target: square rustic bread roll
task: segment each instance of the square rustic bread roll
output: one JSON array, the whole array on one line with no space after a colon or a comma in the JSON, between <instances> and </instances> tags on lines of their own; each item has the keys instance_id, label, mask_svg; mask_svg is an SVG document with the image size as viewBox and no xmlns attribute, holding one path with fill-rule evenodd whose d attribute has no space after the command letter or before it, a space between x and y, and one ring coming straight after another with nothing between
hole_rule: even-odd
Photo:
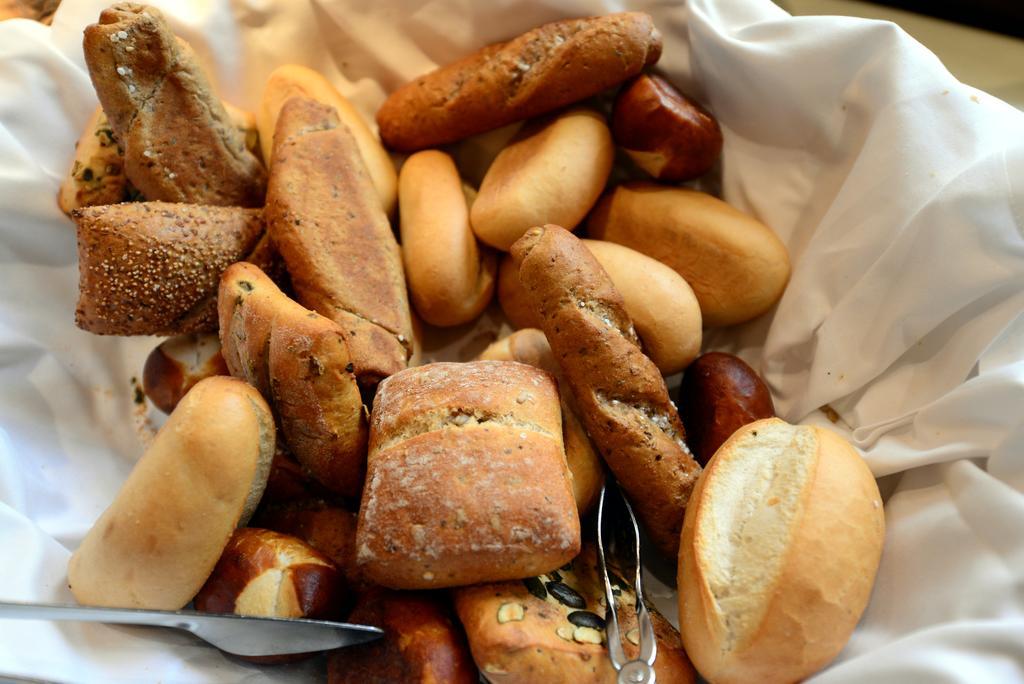
<instances>
[{"instance_id":1,"label":"square rustic bread roll","mask_svg":"<svg viewBox=\"0 0 1024 684\"><path fill-rule=\"evenodd\" d=\"M370 581L396 589L439 588L533 576L557 568L575 556L580 549L580 528L564 454L558 388L548 372L516 362L480 361L469 363L435 363L402 371L380 383L372 411L367 475L357 529L357 560Z\"/></svg>"}]
</instances>

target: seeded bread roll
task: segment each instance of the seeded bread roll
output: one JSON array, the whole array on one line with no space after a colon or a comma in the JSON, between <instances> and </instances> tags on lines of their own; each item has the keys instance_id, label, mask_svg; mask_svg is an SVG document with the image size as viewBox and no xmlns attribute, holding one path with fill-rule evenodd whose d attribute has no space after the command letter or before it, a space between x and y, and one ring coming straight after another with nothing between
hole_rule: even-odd
<instances>
[{"instance_id":1,"label":"seeded bread roll","mask_svg":"<svg viewBox=\"0 0 1024 684\"><path fill-rule=\"evenodd\" d=\"M623 301L604 269L577 238L559 226L530 229L513 247L512 254L519 267L519 279L541 316L541 325L575 398L588 433L628 496L658 550L671 558L677 554L683 513L693 486L701 470L685 445L685 432L658 368L643 354Z\"/></svg>"},{"instance_id":2,"label":"seeded bread roll","mask_svg":"<svg viewBox=\"0 0 1024 684\"><path fill-rule=\"evenodd\" d=\"M216 293L222 271L236 261L249 260L263 268L270 268L273 257L259 210L152 202L89 207L73 211L72 217L77 225L80 279L76 323L78 327L96 334L131 335L172 335L217 330Z\"/></svg>"},{"instance_id":3,"label":"seeded bread roll","mask_svg":"<svg viewBox=\"0 0 1024 684\"><path fill-rule=\"evenodd\" d=\"M605 619L607 607L595 546L586 543L579 555L565 566L540 576L517 581L481 585L457 589L454 593L457 613L466 630L472 653L482 672L492 684L615 684L618 678L609 660ZM651 608L650 613L657 641L656 678L660 684L695 682L695 673L682 647L678 632L658 613ZM613 591L617 598L619 627L626 658L637 658L639 653L639 629L635 609L637 596L616 570L612 570Z\"/></svg>"},{"instance_id":4,"label":"seeded bread roll","mask_svg":"<svg viewBox=\"0 0 1024 684\"><path fill-rule=\"evenodd\" d=\"M357 110L323 75L309 68L294 64L287 64L276 68L270 75L265 86L257 118L263 157L269 166L272 158L273 135L281 108L288 99L297 95L309 97L334 108L340 120L352 134L386 214L393 214L397 199L397 175L394 164L374 133Z\"/></svg>"},{"instance_id":5,"label":"seeded bread roll","mask_svg":"<svg viewBox=\"0 0 1024 684\"><path fill-rule=\"evenodd\" d=\"M220 342L217 334L192 334L173 337L160 344L147 356L142 375L144 392L149 400L164 413L171 413L183 396L196 384L207 377L229 374L220 350Z\"/></svg>"},{"instance_id":6,"label":"seeded bread roll","mask_svg":"<svg viewBox=\"0 0 1024 684\"><path fill-rule=\"evenodd\" d=\"M354 376L344 333L338 325L291 300L257 267L243 262L232 265L222 275L218 300L222 353L231 374L244 379L259 390L272 404L280 421L282 436L290 452L321 484L344 496L358 497L365 469L366 423L361 396Z\"/></svg>"},{"instance_id":7,"label":"seeded bread roll","mask_svg":"<svg viewBox=\"0 0 1024 684\"><path fill-rule=\"evenodd\" d=\"M422 319L432 325L444 327L465 324L477 318L489 303L493 295L497 265L495 252L479 246L470 226L467 195L452 158L440 151L428 150L411 155L402 166L399 182L402 253L412 303Z\"/></svg>"},{"instance_id":8,"label":"seeded bread roll","mask_svg":"<svg viewBox=\"0 0 1024 684\"><path fill-rule=\"evenodd\" d=\"M834 433L823 428L790 425L772 417L743 426L720 447L697 484L686 514L679 559L678 597L683 641L699 672L711 682L793 682L803 680L829 663L844 647L867 604L880 559L885 535L881 496L871 472L854 447Z\"/></svg>"},{"instance_id":9,"label":"seeded bread roll","mask_svg":"<svg viewBox=\"0 0 1024 684\"><path fill-rule=\"evenodd\" d=\"M661 38L647 13L632 12L554 22L530 31L510 41L487 46L473 54L412 81L390 95L376 115L384 143L391 148L406 152L443 145L523 119L535 117L594 95L639 73L645 66L655 63L661 55Z\"/></svg>"},{"instance_id":10,"label":"seeded bread roll","mask_svg":"<svg viewBox=\"0 0 1024 684\"><path fill-rule=\"evenodd\" d=\"M257 391L243 381L227 377L213 377L200 382L182 400L133 469L110 507L99 517L68 563L69 586L77 601L85 605L152 609L179 610L191 600L211 573L236 527L245 523L255 509L263 491L275 446L274 422L269 408Z\"/></svg>"},{"instance_id":11,"label":"seeded bread roll","mask_svg":"<svg viewBox=\"0 0 1024 684\"><path fill-rule=\"evenodd\" d=\"M711 195L693 190L644 182L621 184L602 199L588 218L587 231L591 237L627 246L666 264L682 276L692 288L700 305L704 326L711 327L732 325L754 318L771 308L783 294L790 275L790 261L785 245L766 225Z\"/></svg>"},{"instance_id":12,"label":"seeded bread roll","mask_svg":"<svg viewBox=\"0 0 1024 684\"><path fill-rule=\"evenodd\" d=\"M126 177L147 199L224 206L262 206L267 174L256 157L246 148L244 137L236 130L219 99L214 96L207 78L190 50L181 46L159 11L154 8L132 3L118 3L103 11L97 24L88 25L84 33L84 51L89 74L116 138L124 149Z\"/></svg>"},{"instance_id":13,"label":"seeded bread roll","mask_svg":"<svg viewBox=\"0 0 1024 684\"><path fill-rule=\"evenodd\" d=\"M524 127L497 156L488 169L471 210L471 221L474 233L485 243L505 251L531 226L551 222L572 229L581 222L603 191L613 164L614 150L611 135L603 115L591 109L575 107L548 118L533 122Z\"/></svg>"},{"instance_id":14,"label":"seeded bread roll","mask_svg":"<svg viewBox=\"0 0 1024 684\"><path fill-rule=\"evenodd\" d=\"M561 404L562 428L567 464L571 474L574 497L581 517L588 512L596 502L604 481L603 463L586 433L579 416L575 401L542 331L528 328L516 332L490 345L480 356L480 360L515 361L540 368L550 373L556 378Z\"/></svg>"},{"instance_id":15,"label":"seeded bread roll","mask_svg":"<svg viewBox=\"0 0 1024 684\"><path fill-rule=\"evenodd\" d=\"M267 195L266 218L270 235L289 272L298 302L338 323L344 331L359 382L369 387L405 367L412 351L412 326L400 251L354 139L332 108L307 97L292 97L281 109L275 133L271 176Z\"/></svg>"},{"instance_id":16,"label":"seeded bread roll","mask_svg":"<svg viewBox=\"0 0 1024 684\"><path fill-rule=\"evenodd\" d=\"M434 363L404 371L380 383L373 407L368 468L357 533L357 560L371 581L396 589L438 588L529 576L558 567L579 552L580 528L564 455L557 385L551 376L538 368L512 362L480 361L468 363Z\"/></svg>"},{"instance_id":17,"label":"seeded bread roll","mask_svg":"<svg viewBox=\"0 0 1024 684\"><path fill-rule=\"evenodd\" d=\"M329 656L327 684L478 684L478 675L461 629L453 618L446 598L440 592L395 592L377 588L362 596L348 619L353 623L378 625L384 632L383 637L372 642L336 650Z\"/></svg>"}]
</instances>

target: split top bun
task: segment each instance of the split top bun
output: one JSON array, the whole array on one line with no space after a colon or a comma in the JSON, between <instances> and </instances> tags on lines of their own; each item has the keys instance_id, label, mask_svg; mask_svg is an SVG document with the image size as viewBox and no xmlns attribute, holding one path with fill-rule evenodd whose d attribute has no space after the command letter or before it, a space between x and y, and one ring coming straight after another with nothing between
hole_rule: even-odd
<instances>
[{"instance_id":1,"label":"split top bun","mask_svg":"<svg viewBox=\"0 0 1024 684\"><path fill-rule=\"evenodd\" d=\"M791 682L803 679L825 666L846 644L868 601L885 539L881 497L872 474L856 450L836 434L822 428L790 425L774 417L752 423L738 430L714 455L694 490L684 519L679 564L680 626L685 648L700 673L711 682Z\"/></svg>"}]
</instances>

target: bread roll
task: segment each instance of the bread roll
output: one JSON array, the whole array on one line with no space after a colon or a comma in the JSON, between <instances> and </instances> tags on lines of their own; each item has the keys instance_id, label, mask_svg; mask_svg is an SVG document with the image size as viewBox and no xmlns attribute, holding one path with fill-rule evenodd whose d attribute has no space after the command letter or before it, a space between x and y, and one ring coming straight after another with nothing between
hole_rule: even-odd
<instances>
[{"instance_id":1,"label":"bread roll","mask_svg":"<svg viewBox=\"0 0 1024 684\"><path fill-rule=\"evenodd\" d=\"M402 255L412 303L422 319L434 326L452 326L464 324L477 318L490 302L494 291L497 256L490 250L480 248L470 227L467 200L459 174L451 158L442 151L428 150L411 155L403 164L399 180Z\"/></svg>"},{"instance_id":2,"label":"bread roll","mask_svg":"<svg viewBox=\"0 0 1024 684\"><path fill-rule=\"evenodd\" d=\"M77 326L95 334L132 335L174 335L199 332L213 332L217 329L216 292L221 273L232 263L247 259L267 269L273 260L259 210L150 202L82 208L71 214L77 226L80 280L78 305L75 316Z\"/></svg>"},{"instance_id":3,"label":"bread roll","mask_svg":"<svg viewBox=\"0 0 1024 684\"><path fill-rule=\"evenodd\" d=\"M332 108L309 98L293 97L285 103L278 118L265 213L270 235L289 272L298 302L338 323L345 332L357 376L362 384L372 387L383 378L405 368L412 350L411 320L400 252L354 139Z\"/></svg>"},{"instance_id":4,"label":"bread roll","mask_svg":"<svg viewBox=\"0 0 1024 684\"><path fill-rule=\"evenodd\" d=\"M384 632L384 636L376 641L336 650L329 656L327 684L478 684L478 675L461 630L454 620L444 595L436 592L394 592L377 588L361 597L348 619L353 623L378 625Z\"/></svg>"},{"instance_id":5,"label":"bread roll","mask_svg":"<svg viewBox=\"0 0 1024 684\"><path fill-rule=\"evenodd\" d=\"M483 242L505 251L532 226L551 222L572 229L585 217L603 190L612 166L614 151L610 133L602 115L587 108L572 108L553 117L529 124L499 153L485 175L470 215L473 231Z\"/></svg>"},{"instance_id":6,"label":"bread roll","mask_svg":"<svg viewBox=\"0 0 1024 684\"><path fill-rule=\"evenodd\" d=\"M89 120L75 146L75 155L68 175L62 183L58 196L58 205L63 212L69 214L75 209L86 206L116 204L127 199L129 187L123 168L123 155L113 135L112 129L102 108L98 106Z\"/></svg>"},{"instance_id":7,"label":"bread roll","mask_svg":"<svg viewBox=\"0 0 1024 684\"><path fill-rule=\"evenodd\" d=\"M331 491L316 481L316 479L287 452L280 439L273 459L266 487L261 503L261 508L271 507L293 502L333 496ZM273 525L265 524L254 519L254 526L278 530Z\"/></svg>"},{"instance_id":8,"label":"bread roll","mask_svg":"<svg viewBox=\"0 0 1024 684\"><path fill-rule=\"evenodd\" d=\"M698 461L704 466L724 442L739 428L754 421L776 416L770 392L761 377L739 357L721 352L711 352L701 356L687 368L679 389L679 408L688 436L688 443Z\"/></svg>"},{"instance_id":9,"label":"bread roll","mask_svg":"<svg viewBox=\"0 0 1024 684\"><path fill-rule=\"evenodd\" d=\"M364 578L356 563L355 540L357 524L357 514L329 504L321 500L307 499L286 504L261 508L253 520L253 524L298 538L329 558L339 570L348 588L354 592L361 593L371 586Z\"/></svg>"},{"instance_id":10,"label":"bread roll","mask_svg":"<svg viewBox=\"0 0 1024 684\"><path fill-rule=\"evenodd\" d=\"M334 108L340 120L352 135L386 214L393 214L397 199L397 175L394 164L363 117L349 101L320 73L301 65L289 64L277 67L270 75L265 86L257 118L262 154L269 166L272 156L273 136L280 111L287 99L299 95L308 97Z\"/></svg>"},{"instance_id":11,"label":"bread roll","mask_svg":"<svg viewBox=\"0 0 1024 684\"><path fill-rule=\"evenodd\" d=\"M704 325L708 327L726 326L750 320L771 308L782 295L790 275L790 262L785 246L767 226L710 195L688 189L639 182L621 185L600 201L588 220L587 227L590 237L625 245L667 264L680 274L692 288L699 302Z\"/></svg>"},{"instance_id":12,"label":"bread roll","mask_svg":"<svg viewBox=\"0 0 1024 684\"><path fill-rule=\"evenodd\" d=\"M213 571L194 599L196 610L205 612L288 618L330 619L337 616L345 591L339 572L330 560L297 538L265 529L243 528L235 531Z\"/></svg>"},{"instance_id":13,"label":"bread roll","mask_svg":"<svg viewBox=\"0 0 1024 684\"><path fill-rule=\"evenodd\" d=\"M627 247L605 241L583 240L584 244L606 272L622 297L626 310L642 342L645 354L656 364L663 375L671 375L684 369L699 354L702 338L701 312L696 297L686 281L668 266ZM536 327L540 325L539 315L520 284L514 260L508 258L503 260L499 271L498 296L503 311L514 327Z\"/></svg>"},{"instance_id":14,"label":"bread roll","mask_svg":"<svg viewBox=\"0 0 1024 684\"><path fill-rule=\"evenodd\" d=\"M664 181L683 181L696 178L708 172L720 156L723 143L722 133L716 119L697 103L679 92L666 80L654 74L642 74L624 87L616 97L612 118L612 130L615 141L638 166L655 178Z\"/></svg>"},{"instance_id":15,"label":"bread roll","mask_svg":"<svg viewBox=\"0 0 1024 684\"><path fill-rule=\"evenodd\" d=\"M586 543L579 555L568 564L552 572L518 581L479 585L455 590L455 605L460 620L464 625L474 658L491 684L615 684L617 677L609 658L605 620L607 605L595 547ZM658 684L694 683L695 673L683 650L678 632L657 611L650 609L657 644L657 657L654 668ZM612 570L613 591L617 597L619 628L626 657L631 659L639 656L639 636L635 593L616 570Z\"/></svg>"},{"instance_id":16,"label":"bread roll","mask_svg":"<svg viewBox=\"0 0 1024 684\"><path fill-rule=\"evenodd\" d=\"M164 413L171 413L184 395L196 384L207 377L229 374L220 350L219 336L212 334L192 334L170 338L159 345L147 356L142 375L144 392L151 402Z\"/></svg>"},{"instance_id":17,"label":"bread roll","mask_svg":"<svg viewBox=\"0 0 1024 684\"><path fill-rule=\"evenodd\" d=\"M356 497L361 489L365 470L366 423L362 401L342 329L335 323L289 299L259 268L243 262L232 265L222 275L218 300L222 353L231 375L245 379L273 404L288 451L324 486L344 496Z\"/></svg>"},{"instance_id":18,"label":"bread roll","mask_svg":"<svg viewBox=\"0 0 1024 684\"><path fill-rule=\"evenodd\" d=\"M470 363L434 363L404 371L380 383L373 405L368 469L357 531L357 560L371 581L395 589L436 588L522 577L553 569L575 556L580 545L580 528L564 455L557 385L548 373L524 364L478 360Z\"/></svg>"},{"instance_id":19,"label":"bread roll","mask_svg":"<svg viewBox=\"0 0 1024 684\"><path fill-rule=\"evenodd\" d=\"M124 148L126 178L149 200L225 206L262 206L266 182L265 171L234 126L219 99L214 96L204 72L189 49L181 47L158 9L131 3L118 3L100 13L99 23L87 26L84 33L85 60L94 86L118 142Z\"/></svg>"},{"instance_id":20,"label":"bread roll","mask_svg":"<svg viewBox=\"0 0 1024 684\"><path fill-rule=\"evenodd\" d=\"M506 43L495 43L451 64L420 77L391 94L376 115L383 141L391 148L406 152L443 145L523 119L535 117L592 96L639 73L645 66L655 63L661 55L661 37L646 13L632 12L554 22L530 31Z\"/></svg>"},{"instance_id":21,"label":"bread roll","mask_svg":"<svg viewBox=\"0 0 1024 684\"><path fill-rule=\"evenodd\" d=\"M519 279L541 316L543 330L575 398L588 433L626 493L657 548L668 557L677 555L683 512L700 468L684 444L685 432L658 368L643 354L628 314L608 275L580 240L564 229L551 225L530 230L513 246L512 254L519 266Z\"/></svg>"},{"instance_id":22,"label":"bread roll","mask_svg":"<svg viewBox=\"0 0 1024 684\"><path fill-rule=\"evenodd\" d=\"M868 467L851 445L831 431L816 427L794 426L774 418L757 421L738 430L716 453L695 489L685 519L680 552L678 587L682 639L698 671L711 682L795 682L810 676L831 661L846 644L868 601L884 541L884 515L879 491Z\"/></svg>"},{"instance_id":23,"label":"bread roll","mask_svg":"<svg viewBox=\"0 0 1024 684\"><path fill-rule=\"evenodd\" d=\"M542 331L528 328L517 331L491 345L480 354L480 360L515 361L540 368L554 375L558 385L561 407L563 439L567 463L572 479L573 494L581 517L588 512L596 502L604 481L603 463L586 433L579 416L575 401Z\"/></svg>"},{"instance_id":24,"label":"bread roll","mask_svg":"<svg viewBox=\"0 0 1024 684\"><path fill-rule=\"evenodd\" d=\"M183 398L128 477L112 504L98 519L70 559L68 569L69 586L77 601L85 605L151 609L178 610L189 602L209 576L236 527L245 524L261 497L275 446L274 422L269 408L257 391L243 381L226 377L214 377L201 381Z\"/></svg>"}]
</instances>

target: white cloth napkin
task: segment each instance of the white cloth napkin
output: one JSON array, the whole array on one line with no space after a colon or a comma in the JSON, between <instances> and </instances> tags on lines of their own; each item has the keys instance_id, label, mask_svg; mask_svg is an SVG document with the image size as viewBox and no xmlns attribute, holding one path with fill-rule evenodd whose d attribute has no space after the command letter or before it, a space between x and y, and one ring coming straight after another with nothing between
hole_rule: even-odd
<instances>
[{"instance_id":1,"label":"white cloth napkin","mask_svg":"<svg viewBox=\"0 0 1024 684\"><path fill-rule=\"evenodd\" d=\"M886 492L887 542L872 601L853 639L817 682L1024 681L1024 229L1024 114L955 80L932 54L890 23L831 17L791 18L767 0L691 0L690 4L636 0L624 5L651 12L666 41L660 71L712 107L726 134L720 186L726 200L764 220L788 243L795 265L792 281L774 314L741 327L707 334L707 347L738 352L765 372L781 415L789 420L831 425L818 408L828 403L842 419L836 426L860 447ZM81 31L106 4L102 0L67 0L50 28L23 20L0 22L0 552L0 599L68 602L65 561L142 452L138 431L147 421L132 405L132 381L156 340L101 338L77 330L73 323L77 276L74 228L56 207L55 196L76 139L95 103L81 54ZM298 62L319 69L370 116L389 89L439 64L549 20L620 10L623 3L604 0L473 2L469 0L238 0L154 2L196 49L224 98L250 110L259 100L264 78L279 63ZM0 673L76 682L211 682L314 681L323 678L322 660L285 668L260 668L233 660L178 634L127 628L0 622ZM654 586L669 614L673 600Z\"/></svg>"}]
</instances>

